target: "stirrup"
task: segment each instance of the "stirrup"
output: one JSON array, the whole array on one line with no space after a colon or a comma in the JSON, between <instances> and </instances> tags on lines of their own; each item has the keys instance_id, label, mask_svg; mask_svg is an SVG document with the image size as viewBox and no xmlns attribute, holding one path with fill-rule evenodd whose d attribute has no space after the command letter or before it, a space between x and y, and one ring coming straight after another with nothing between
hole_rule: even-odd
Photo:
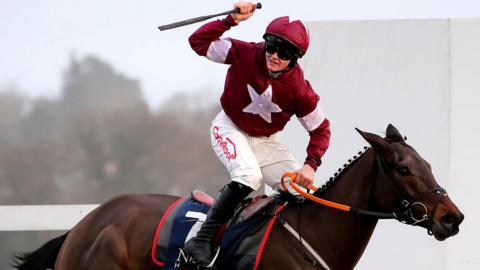
<instances>
[{"instance_id":1,"label":"stirrup","mask_svg":"<svg viewBox=\"0 0 480 270\"><path fill-rule=\"evenodd\" d=\"M219 246L216 250L216 252L214 257L210 263L210 264L205 267L207 268L213 268L214 265L217 259L220 252L220 248Z\"/></svg>"}]
</instances>

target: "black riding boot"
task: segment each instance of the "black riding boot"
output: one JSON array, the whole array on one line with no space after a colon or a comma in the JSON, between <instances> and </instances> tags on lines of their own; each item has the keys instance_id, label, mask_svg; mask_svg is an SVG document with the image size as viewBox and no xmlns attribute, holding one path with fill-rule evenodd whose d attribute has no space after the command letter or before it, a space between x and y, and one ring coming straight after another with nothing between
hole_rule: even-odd
<instances>
[{"instance_id":1,"label":"black riding boot","mask_svg":"<svg viewBox=\"0 0 480 270\"><path fill-rule=\"evenodd\" d=\"M202 225L196 236L188 241L184 246L184 250L193 257L193 258L199 265L204 267L210 264L213 258L212 249L212 241L220 227L232 217L236 208L240 203L244 199L254 190L249 187L232 181L230 184L226 185L220 193L207 214L206 220Z\"/></svg>"}]
</instances>

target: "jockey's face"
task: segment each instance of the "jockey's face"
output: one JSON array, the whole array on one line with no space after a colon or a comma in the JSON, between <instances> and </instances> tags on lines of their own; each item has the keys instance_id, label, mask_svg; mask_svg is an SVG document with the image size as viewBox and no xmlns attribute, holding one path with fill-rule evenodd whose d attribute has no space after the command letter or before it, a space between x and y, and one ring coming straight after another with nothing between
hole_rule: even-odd
<instances>
[{"instance_id":1,"label":"jockey's face","mask_svg":"<svg viewBox=\"0 0 480 270\"><path fill-rule=\"evenodd\" d=\"M267 52L265 54L266 59L267 67L270 72L275 73L283 71L288 69L289 68L288 66L291 60L283 60L278 57L278 53L276 52L272 54L271 54Z\"/></svg>"},{"instance_id":2,"label":"jockey's face","mask_svg":"<svg viewBox=\"0 0 480 270\"><path fill-rule=\"evenodd\" d=\"M265 41L264 46L267 67L270 73L276 73L288 70L290 68L289 65L293 58L298 58L298 49L293 45L285 40L273 35L264 36Z\"/></svg>"}]
</instances>

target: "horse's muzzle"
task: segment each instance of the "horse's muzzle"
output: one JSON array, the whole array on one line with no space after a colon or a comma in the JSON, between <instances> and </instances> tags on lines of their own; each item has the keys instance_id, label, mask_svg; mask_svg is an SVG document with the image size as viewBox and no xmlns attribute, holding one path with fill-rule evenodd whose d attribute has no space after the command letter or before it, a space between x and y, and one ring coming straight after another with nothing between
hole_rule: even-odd
<instances>
[{"instance_id":1,"label":"horse's muzzle","mask_svg":"<svg viewBox=\"0 0 480 270\"><path fill-rule=\"evenodd\" d=\"M456 235L459 231L459 226L462 222L465 216L461 212L455 213L450 212L443 215L437 220L433 222L432 231L434 236L437 240L442 241L449 237Z\"/></svg>"}]
</instances>

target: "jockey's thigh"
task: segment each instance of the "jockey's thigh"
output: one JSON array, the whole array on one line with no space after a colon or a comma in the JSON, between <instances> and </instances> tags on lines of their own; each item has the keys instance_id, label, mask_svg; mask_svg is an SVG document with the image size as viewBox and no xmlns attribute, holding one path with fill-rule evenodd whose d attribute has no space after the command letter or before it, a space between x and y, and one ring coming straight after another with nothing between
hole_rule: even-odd
<instances>
[{"instance_id":1,"label":"jockey's thigh","mask_svg":"<svg viewBox=\"0 0 480 270\"><path fill-rule=\"evenodd\" d=\"M247 186L254 190L258 190L262 183L262 173L259 165L250 145L252 138L239 129L222 110L212 122L212 126L210 130L211 141L213 149L219 159L227 169L231 177L231 180Z\"/></svg>"},{"instance_id":2,"label":"jockey's thigh","mask_svg":"<svg viewBox=\"0 0 480 270\"><path fill-rule=\"evenodd\" d=\"M280 141L278 133L268 137L255 137L252 148L259 163L263 178L264 183L271 187L275 191L281 188L281 178L284 173L289 172L294 172L301 168L301 166L285 144ZM292 190L294 194L297 192Z\"/></svg>"},{"instance_id":3,"label":"jockey's thigh","mask_svg":"<svg viewBox=\"0 0 480 270\"><path fill-rule=\"evenodd\" d=\"M284 173L289 172L294 172L300 168L299 162L293 161L280 161L280 162L262 167L261 166L261 170L263 175L264 183L266 184L274 191L282 190L281 182L281 178ZM299 193L296 191L288 185L287 185L289 192L295 195ZM289 181L288 177L286 180Z\"/></svg>"}]
</instances>

